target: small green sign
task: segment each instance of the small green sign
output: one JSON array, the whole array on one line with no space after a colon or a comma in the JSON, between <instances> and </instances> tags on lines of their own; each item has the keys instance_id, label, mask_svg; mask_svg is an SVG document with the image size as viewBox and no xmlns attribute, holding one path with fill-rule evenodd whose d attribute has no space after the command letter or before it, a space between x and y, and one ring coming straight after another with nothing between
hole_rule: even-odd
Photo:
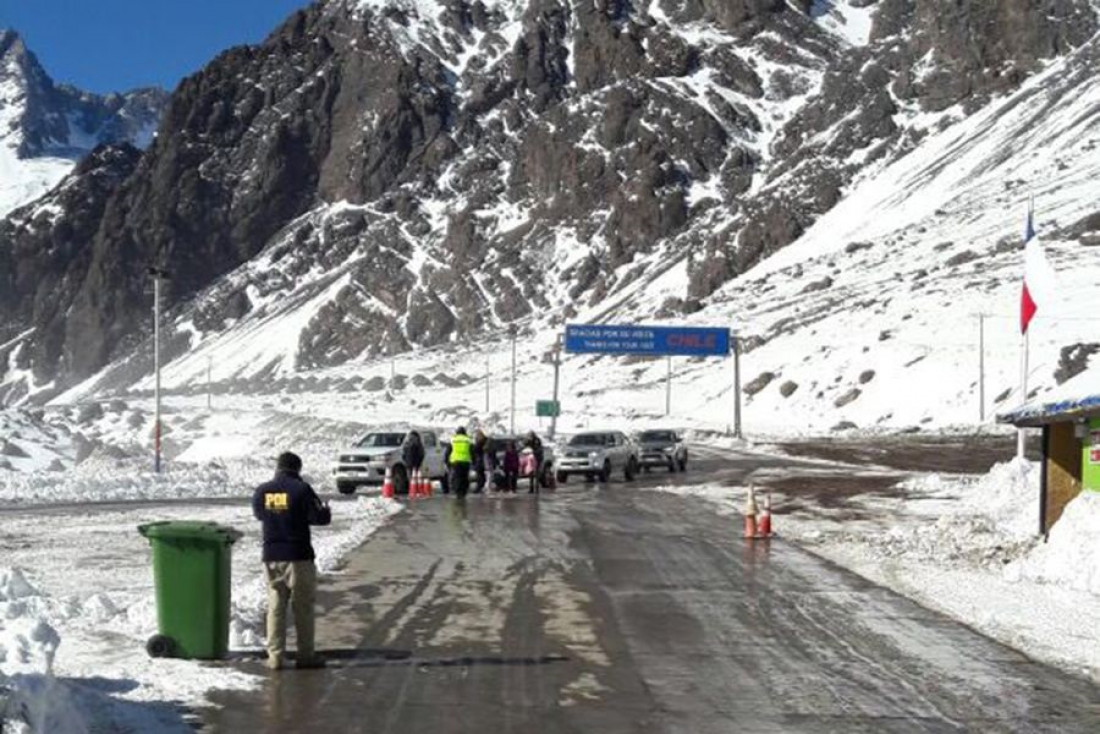
<instances>
[{"instance_id":1,"label":"small green sign","mask_svg":"<svg viewBox=\"0 0 1100 734\"><path fill-rule=\"evenodd\" d=\"M560 402L552 400L540 400L536 402L536 417L556 417L560 416Z\"/></svg>"}]
</instances>

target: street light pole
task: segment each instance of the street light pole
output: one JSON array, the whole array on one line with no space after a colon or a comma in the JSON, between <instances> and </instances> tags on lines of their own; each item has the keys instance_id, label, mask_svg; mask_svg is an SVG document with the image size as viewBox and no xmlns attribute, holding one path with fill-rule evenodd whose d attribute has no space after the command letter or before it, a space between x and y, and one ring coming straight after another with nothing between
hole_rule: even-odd
<instances>
[{"instance_id":1,"label":"street light pole","mask_svg":"<svg viewBox=\"0 0 1100 734\"><path fill-rule=\"evenodd\" d=\"M980 423L985 424L985 330L984 326L985 318L985 313L979 313L979 405Z\"/></svg>"},{"instance_id":2,"label":"street light pole","mask_svg":"<svg viewBox=\"0 0 1100 734\"><path fill-rule=\"evenodd\" d=\"M149 267L147 273L153 277L154 287L154 370L155 374L154 393L154 453L154 470L158 475L161 471L161 441L162 435L161 412L160 342L160 307L161 281L169 277L168 271L161 268Z\"/></svg>"},{"instance_id":3,"label":"street light pole","mask_svg":"<svg viewBox=\"0 0 1100 734\"><path fill-rule=\"evenodd\" d=\"M517 352L517 333L516 328L513 324L509 329L509 334L511 338L512 365L511 378L511 395L510 418L510 434L515 435L516 392Z\"/></svg>"}]
</instances>

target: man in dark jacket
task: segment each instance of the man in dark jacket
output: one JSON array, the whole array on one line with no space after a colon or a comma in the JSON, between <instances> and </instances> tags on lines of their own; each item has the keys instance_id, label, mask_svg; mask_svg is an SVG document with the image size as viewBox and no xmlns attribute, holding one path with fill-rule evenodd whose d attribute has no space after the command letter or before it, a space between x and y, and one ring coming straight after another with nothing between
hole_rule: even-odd
<instances>
[{"instance_id":1,"label":"man in dark jacket","mask_svg":"<svg viewBox=\"0 0 1100 734\"><path fill-rule=\"evenodd\" d=\"M402 448L402 459L411 477L412 472L421 470L425 457L425 451L421 437L417 431L411 430L407 435Z\"/></svg>"},{"instance_id":2,"label":"man in dark jacket","mask_svg":"<svg viewBox=\"0 0 1100 734\"><path fill-rule=\"evenodd\" d=\"M297 455L287 452L278 456L276 477L255 490L252 503L254 516L263 523L263 560L269 587L267 625L268 666L275 671L284 667L286 640L286 613L288 601L292 606L297 638L297 668L324 667L324 661L316 655L314 646L316 574L310 529L311 525L328 525L331 521L331 510L301 478L302 461Z\"/></svg>"},{"instance_id":3,"label":"man in dark jacket","mask_svg":"<svg viewBox=\"0 0 1100 734\"><path fill-rule=\"evenodd\" d=\"M482 430L478 429L475 434L472 450L472 458L475 475L475 493L482 493L486 487L488 475L492 473L492 468L489 464L489 439Z\"/></svg>"}]
</instances>

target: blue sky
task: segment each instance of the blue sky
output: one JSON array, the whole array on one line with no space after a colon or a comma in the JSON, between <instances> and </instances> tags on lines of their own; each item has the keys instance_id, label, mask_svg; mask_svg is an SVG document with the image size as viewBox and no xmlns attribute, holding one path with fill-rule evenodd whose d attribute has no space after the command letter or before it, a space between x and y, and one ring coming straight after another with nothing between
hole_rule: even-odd
<instances>
[{"instance_id":1,"label":"blue sky","mask_svg":"<svg viewBox=\"0 0 1100 734\"><path fill-rule=\"evenodd\" d=\"M53 79L95 92L122 91L140 86L159 85L171 91L184 76L198 70L219 52L231 46L260 41L295 9L306 6L309 0L0 0L0 27L17 30Z\"/></svg>"}]
</instances>

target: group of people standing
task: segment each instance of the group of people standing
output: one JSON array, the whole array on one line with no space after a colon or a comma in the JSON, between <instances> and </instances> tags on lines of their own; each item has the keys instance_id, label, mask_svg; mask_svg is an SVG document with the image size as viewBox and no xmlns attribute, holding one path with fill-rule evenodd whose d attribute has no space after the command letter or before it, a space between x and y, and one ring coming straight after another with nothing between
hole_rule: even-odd
<instances>
[{"instance_id":1,"label":"group of people standing","mask_svg":"<svg viewBox=\"0 0 1100 734\"><path fill-rule=\"evenodd\" d=\"M530 478L529 493L537 493L539 489L539 479L544 459L544 449L541 441L534 431L528 432L519 446L515 439L495 440L478 428L473 438L469 436L465 427L458 427L454 434L444 458L449 471L449 484L457 496L464 497L470 492L470 474L472 469L474 476L474 494L483 493L491 482L498 491L516 493L521 474L528 474ZM424 462L425 452L418 431L409 431L402 449L404 463L409 471L419 470ZM525 473L521 458L522 449L529 449L533 460ZM444 493L449 490L445 484Z\"/></svg>"}]
</instances>

